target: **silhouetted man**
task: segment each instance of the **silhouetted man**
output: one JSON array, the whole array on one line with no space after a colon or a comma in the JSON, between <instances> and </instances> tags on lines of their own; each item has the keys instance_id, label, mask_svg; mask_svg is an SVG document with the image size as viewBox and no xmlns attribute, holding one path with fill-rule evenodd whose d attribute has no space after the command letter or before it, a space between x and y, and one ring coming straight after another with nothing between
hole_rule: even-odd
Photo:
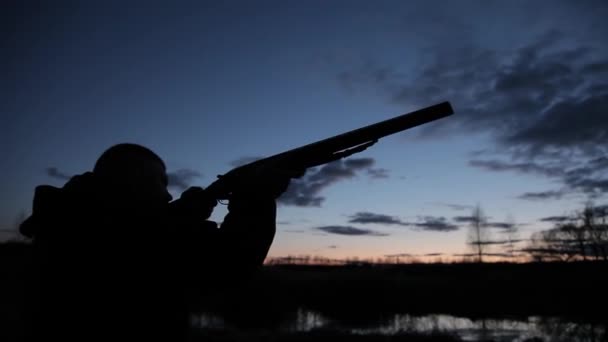
<instances>
[{"instance_id":1,"label":"silhouetted man","mask_svg":"<svg viewBox=\"0 0 608 342\"><path fill-rule=\"evenodd\" d=\"M73 177L61 188L43 185L36 188L32 215L21 225L21 232L33 239L39 277L35 296L37 305L31 328L33 339L92 340L146 340L150 338L177 341L184 339L188 322L186 289L226 285L237 282L263 263L275 233L276 199L287 187L290 178L275 170L261 170L256 179L248 180L233 191L226 216L220 228L208 219L216 203L203 189L194 187L186 190L176 202L167 191L167 174L162 159L145 147L133 144L119 144L105 151L97 161L93 171Z\"/></svg>"}]
</instances>

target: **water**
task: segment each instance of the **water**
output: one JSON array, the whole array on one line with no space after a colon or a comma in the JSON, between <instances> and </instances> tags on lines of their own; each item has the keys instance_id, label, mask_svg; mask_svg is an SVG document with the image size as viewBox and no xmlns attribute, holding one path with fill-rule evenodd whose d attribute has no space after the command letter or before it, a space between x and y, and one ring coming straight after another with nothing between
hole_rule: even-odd
<instances>
[{"instance_id":1,"label":"water","mask_svg":"<svg viewBox=\"0 0 608 342\"><path fill-rule=\"evenodd\" d=\"M345 326L333 321L314 311L299 309L293 319L278 325L277 330L284 332L307 332L317 329L334 329L355 334L379 334L390 335L402 333L427 333L438 332L447 333L458 337L465 341L475 341L490 340L498 342L517 342L532 341L555 342L593 342L608 341L608 332L605 325L583 322L574 322L556 317L547 317L535 316L524 319L485 319L473 320L469 318L440 314L417 316L405 314L396 314L384 321L372 326L359 327ZM193 317L192 323L194 328L203 329L230 329L230 324L220 317L212 314L201 314Z\"/></svg>"}]
</instances>

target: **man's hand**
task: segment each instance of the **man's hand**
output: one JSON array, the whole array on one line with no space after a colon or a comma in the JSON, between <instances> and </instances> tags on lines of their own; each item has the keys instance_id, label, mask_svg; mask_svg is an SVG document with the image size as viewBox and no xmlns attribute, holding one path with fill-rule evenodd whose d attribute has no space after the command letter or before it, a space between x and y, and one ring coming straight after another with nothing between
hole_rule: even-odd
<instances>
[{"instance_id":1,"label":"man's hand","mask_svg":"<svg viewBox=\"0 0 608 342\"><path fill-rule=\"evenodd\" d=\"M178 206L180 213L190 216L190 215L205 220L209 218L214 208L217 204L217 201L213 198L201 187L190 187L181 194L179 199L173 203Z\"/></svg>"}]
</instances>

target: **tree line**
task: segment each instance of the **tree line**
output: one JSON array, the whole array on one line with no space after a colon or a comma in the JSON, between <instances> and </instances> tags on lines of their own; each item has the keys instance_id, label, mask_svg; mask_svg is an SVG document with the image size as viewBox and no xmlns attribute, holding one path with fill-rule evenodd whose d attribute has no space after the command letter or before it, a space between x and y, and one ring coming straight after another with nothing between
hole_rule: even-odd
<instances>
[{"instance_id":1,"label":"tree line","mask_svg":"<svg viewBox=\"0 0 608 342\"><path fill-rule=\"evenodd\" d=\"M495 239L490 229L492 225L488 221L479 205L473 209L470 220L467 244L473 252L468 255L478 262L483 262L490 256L500 257L502 259L516 258L534 261L608 261L608 205L598 206L589 203L581 210L568 216L554 218L554 226L548 229L533 233L528 240L518 239L517 226L514 222L502 226L505 237L501 239ZM524 247L518 248L514 247L520 242L526 243ZM493 246L500 246L499 251Z\"/></svg>"},{"instance_id":2,"label":"tree line","mask_svg":"<svg viewBox=\"0 0 608 342\"><path fill-rule=\"evenodd\" d=\"M535 233L531 237L529 246L523 249L526 252L536 261L555 261L594 260L608 261L608 206L595 206L588 204L584 209L556 224L553 228Z\"/></svg>"}]
</instances>

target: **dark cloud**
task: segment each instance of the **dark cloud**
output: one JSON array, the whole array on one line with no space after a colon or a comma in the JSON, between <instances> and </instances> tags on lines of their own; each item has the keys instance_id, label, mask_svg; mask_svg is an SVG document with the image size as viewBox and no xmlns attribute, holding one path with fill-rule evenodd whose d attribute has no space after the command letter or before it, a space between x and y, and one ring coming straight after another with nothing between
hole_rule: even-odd
<instances>
[{"instance_id":1,"label":"dark cloud","mask_svg":"<svg viewBox=\"0 0 608 342\"><path fill-rule=\"evenodd\" d=\"M576 179L567 179L567 184L573 189L577 189L588 195L593 198L596 198L608 193L608 177L599 179L594 179L587 177Z\"/></svg>"},{"instance_id":2,"label":"dark cloud","mask_svg":"<svg viewBox=\"0 0 608 342\"><path fill-rule=\"evenodd\" d=\"M568 216L562 215L544 217L539 219L538 221L543 222L547 222L552 223L557 225L567 223L572 223L580 218L581 211L579 213ZM608 205L604 204L598 205L589 204L589 208L591 209L593 214L598 218L600 218L608 215Z\"/></svg>"},{"instance_id":3,"label":"dark cloud","mask_svg":"<svg viewBox=\"0 0 608 342\"><path fill-rule=\"evenodd\" d=\"M601 205L597 205L593 206L593 210L595 215L597 215L601 217L606 216L608 216L608 204L605 204Z\"/></svg>"},{"instance_id":4,"label":"dark cloud","mask_svg":"<svg viewBox=\"0 0 608 342\"><path fill-rule=\"evenodd\" d=\"M491 171L516 171L522 173L526 173L537 174L550 177L562 176L564 173L564 169L557 167L553 167L545 165L540 165L533 162L512 163L496 160L471 160L468 164L474 167L482 168Z\"/></svg>"},{"instance_id":5,"label":"dark cloud","mask_svg":"<svg viewBox=\"0 0 608 342\"><path fill-rule=\"evenodd\" d=\"M397 254L388 254L384 255L385 257L390 258L408 257L412 257L414 255L407 253L399 253Z\"/></svg>"},{"instance_id":6,"label":"dark cloud","mask_svg":"<svg viewBox=\"0 0 608 342\"><path fill-rule=\"evenodd\" d=\"M544 222L562 223L563 222L569 221L571 218L567 216L548 216L550 217L546 217L539 219L539 221Z\"/></svg>"},{"instance_id":7,"label":"dark cloud","mask_svg":"<svg viewBox=\"0 0 608 342\"><path fill-rule=\"evenodd\" d=\"M608 157L604 156L594 159L590 160L588 164L588 166L591 170L591 172L599 171L608 169Z\"/></svg>"},{"instance_id":8,"label":"dark cloud","mask_svg":"<svg viewBox=\"0 0 608 342\"><path fill-rule=\"evenodd\" d=\"M608 93L589 95L580 99L568 99L560 101L548 108L537 121L512 134L507 138L507 142L518 145L523 145L535 152L541 152L549 148L589 148L592 153L596 151L600 153L607 151L604 145L608 142Z\"/></svg>"},{"instance_id":9,"label":"dark cloud","mask_svg":"<svg viewBox=\"0 0 608 342\"><path fill-rule=\"evenodd\" d=\"M343 162L345 167L349 169L365 169L370 167L374 165L375 161L371 158L350 158L352 159L347 159Z\"/></svg>"},{"instance_id":10,"label":"dark cloud","mask_svg":"<svg viewBox=\"0 0 608 342\"><path fill-rule=\"evenodd\" d=\"M492 256L496 257L509 258L514 256L508 253L486 253L483 255L488 256Z\"/></svg>"},{"instance_id":11,"label":"dark cloud","mask_svg":"<svg viewBox=\"0 0 608 342\"><path fill-rule=\"evenodd\" d=\"M445 254L443 253L426 253L428 254L424 254L424 256L441 256Z\"/></svg>"},{"instance_id":12,"label":"dark cloud","mask_svg":"<svg viewBox=\"0 0 608 342\"><path fill-rule=\"evenodd\" d=\"M559 199L571 192L580 192L592 197L598 197L608 192L608 158L604 157L599 157L580 161L574 165L566 159L559 159L556 161L545 161L544 163L531 161L516 163L500 160L473 160L468 163L472 166L485 169L491 171L513 171L521 173L541 175L551 179L555 179L565 185L560 189L541 192L529 192L521 195L519 198L532 200L545 199Z\"/></svg>"},{"instance_id":13,"label":"dark cloud","mask_svg":"<svg viewBox=\"0 0 608 342\"><path fill-rule=\"evenodd\" d=\"M458 204L449 203L437 202L436 205L444 206L454 210L461 211L468 210L472 210L474 207L475 206Z\"/></svg>"},{"instance_id":14,"label":"dark cloud","mask_svg":"<svg viewBox=\"0 0 608 342\"><path fill-rule=\"evenodd\" d=\"M380 168L374 169L371 168L367 170L368 177L369 176L374 179L384 179L389 178L389 170L382 168Z\"/></svg>"},{"instance_id":15,"label":"dark cloud","mask_svg":"<svg viewBox=\"0 0 608 342\"><path fill-rule=\"evenodd\" d=\"M452 218L455 222L464 223L470 223L475 221L476 220L475 217L471 216L456 216Z\"/></svg>"},{"instance_id":16,"label":"dark cloud","mask_svg":"<svg viewBox=\"0 0 608 342\"><path fill-rule=\"evenodd\" d=\"M445 217L437 217L427 216L422 218L424 222L417 223L413 223L412 225L419 228L423 230L430 231L447 232L454 231L459 229L459 227L446 221Z\"/></svg>"},{"instance_id":17,"label":"dark cloud","mask_svg":"<svg viewBox=\"0 0 608 342\"><path fill-rule=\"evenodd\" d=\"M462 257L475 257L479 255L475 253L464 253L462 254L452 254L453 256Z\"/></svg>"},{"instance_id":18,"label":"dark cloud","mask_svg":"<svg viewBox=\"0 0 608 342\"><path fill-rule=\"evenodd\" d=\"M525 240L517 239L511 239L509 240L490 240L478 242L479 241L473 241L473 243L483 245L504 245L513 243L517 243Z\"/></svg>"},{"instance_id":19,"label":"dark cloud","mask_svg":"<svg viewBox=\"0 0 608 342\"><path fill-rule=\"evenodd\" d=\"M329 163L321 167L311 169L301 178L292 180L287 190L277 201L284 205L292 205L304 207L319 207L325 199L321 194L322 190L342 180L354 178L361 172L369 170L374 164L374 158L350 158Z\"/></svg>"},{"instance_id":20,"label":"dark cloud","mask_svg":"<svg viewBox=\"0 0 608 342\"><path fill-rule=\"evenodd\" d=\"M374 236L387 236L388 234L378 232L366 229L362 229L350 226L323 226L315 228L315 229L323 231L327 233L342 235L361 236L361 235Z\"/></svg>"},{"instance_id":21,"label":"dark cloud","mask_svg":"<svg viewBox=\"0 0 608 342\"><path fill-rule=\"evenodd\" d=\"M188 169L180 169L167 173L169 186L170 187L176 188L182 191L186 189L190 186L192 181L203 176L199 172L194 170Z\"/></svg>"},{"instance_id":22,"label":"dark cloud","mask_svg":"<svg viewBox=\"0 0 608 342\"><path fill-rule=\"evenodd\" d=\"M381 214L377 214L369 212L358 212L351 216L350 215L349 223L370 224L396 225L401 225L405 226L409 224L400 220L399 218L392 216Z\"/></svg>"},{"instance_id":23,"label":"dark cloud","mask_svg":"<svg viewBox=\"0 0 608 342\"><path fill-rule=\"evenodd\" d=\"M336 245L331 245L326 248L332 249L336 249L339 247Z\"/></svg>"},{"instance_id":24,"label":"dark cloud","mask_svg":"<svg viewBox=\"0 0 608 342\"><path fill-rule=\"evenodd\" d=\"M578 166L602 158L603 163L608 153L608 85L607 80L608 58L602 45L591 45L583 40L575 40L560 31L553 30L532 38L532 42L515 49L498 51L464 42L459 46L438 47L427 51L428 55L418 71L402 70L396 65L384 65L367 61L360 66L340 74L339 80L352 88L371 86L381 90L389 101L410 106L421 107L447 100L451 101L458 115L423 126L419 131L421 137L455 134L482 133L492 139L495 153L508 158L509 162L493 160L474 160L469 164L486 170L518 172L552 178L562 182L566 192L582 193L594 198L608 194L607 166L577 170ZM541 198L542 194L528 193L521 198ZM552 198L560 197L561 191L546 192Z\"/></svg>"},{"instance_id":25,"label":"dark cloud","mask_svg":"<svg viewBox=\"0 0 608 342\"><path fill-rule=\"evenodd\" d=\"M516 224L507 222L487 222L486 225L487 227L491 228L506 229L504 230L510 229L516 227Z\"/></svg>"},{"instance_id":26,"label":"dark cloud","mask_svg":"<svg viewBox=\"0 0 608 342\"><path fill-rule=\"evenodd\" d=\"M325 198L321 194L322 190L335 183L345 179L353 178L363 171L367 171L368 175L373 178L381 178L383 175L382 169L373 169L374 162L374 158L349 158L344 160L340 160L326 164L320 167L309 169L303 177L292 180L287 190L277 201L284 205L291 205L305 207L320 207ZM261 159L261 157L242 157L230 163L234 167L241 166L255 161Z\"/></svg>"},{"instance_id":27,"label":"dark cloud","mask_svg":"<svg viewBox=\"0 0 608 342\"><path fill-rule=\"evenodd\" d=\"M606 61L601 61L603 62L594 63L590 63L586 65L582 68L583 73L590 74L604 74L608 73L608 62Z\"/></svg>"},{"instance_id":28,"label":"dark cloud","mask_svg":"<svg viewBox=\"0 0 608 342\"><path fill-rule=\"evenodd\" d=\"M45 169L46 174L50 177L61 180L69 180L72 176L66 173L59 170L55 167L49 167Z\"/></svg>"},{"instance_id":29,"label":"dark cloud","mask_svg":"<svg viewBox=\"0 0 608 342\"><path fill-rule=\"evenodd\" d=\"M523 194L518 196L518 198L528 200L538 200L557 199L561 199L564 195L563 191L559 191L549 190L550 191L538 192L527 192Z\"/></svg>"},{"instance_id":30,"label":"dark cloud","mask_svg":"<svg viewBox=\"0 0 608 342\"><path fill-rule=\"evenodd\" d=\"M308 175L308 179L313 182L324 181L334 182L338 180L352 178L355 176L357 171L369 169L374 164L374 160L371 158L352 158L354 159L340 160L329 163L323 166L315 172Z\"/></svg>"},{"instance_id":31,"label":"dark cloud","mask_svg":"<svg viewBox=\"0 0 608 342\"><path fill-rule=\"evenodd\" d=\"M507 222L487 222L483 225L490 228L507 229L511 228L516 226L516 224ZM475 222L476 218L473 216L456 216L452 218L452 220L459 223L470 223Z\"/></svg>"},{"instance_id":32,"label":"dark cloud","mask_svg":"<svg viewBox=\"0 0 608 342\"><path fill-rule=\"evenodd\" d=\"M287 229L289 230L284 230L285 232L294 233L306 233L307 231L299 229Z\"/></svg>"}]
</instances>

